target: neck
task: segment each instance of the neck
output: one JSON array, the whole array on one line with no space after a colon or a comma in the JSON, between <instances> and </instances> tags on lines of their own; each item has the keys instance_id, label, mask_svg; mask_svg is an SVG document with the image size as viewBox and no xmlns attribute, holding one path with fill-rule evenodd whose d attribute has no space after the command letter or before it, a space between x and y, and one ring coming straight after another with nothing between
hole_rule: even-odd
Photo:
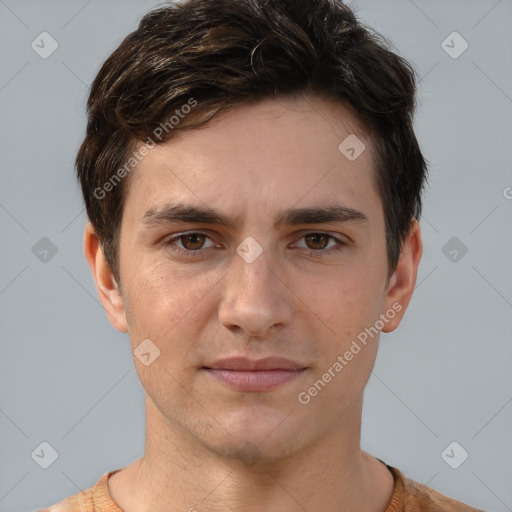
<instances>
[{"instance_id":1,"label":"neck","mask_svg":"<svg viewBox=\"0 0 512 512\"><path fill-rule=\"evenodd\" d=\"M261 512L272 510L300 511L311 510L366 510L370 512L384 512L392 494L393 477L384 465L360 449L360 428L362 401L346 416L341 427L330 432L316 443L288 457L279 459L252 457L247 449L244 457L227 457L202 444L188 432L176 426L169 426L151 401L146 398L146 443L144 456L109 479L109 487L113 500L126 512L170 512L179 511L216 512L233 509L242 512Z\"/></svg>"}]
</instances>

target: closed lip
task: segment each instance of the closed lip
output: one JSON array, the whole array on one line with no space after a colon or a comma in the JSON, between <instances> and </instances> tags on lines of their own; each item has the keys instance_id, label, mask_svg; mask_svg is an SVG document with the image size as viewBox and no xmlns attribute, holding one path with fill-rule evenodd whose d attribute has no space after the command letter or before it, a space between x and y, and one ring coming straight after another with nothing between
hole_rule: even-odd
<instances>
[{"instance_id":1,"label":"closed lip","mask_svg":"<svg viewBox=\"0 0 512 512\"><path fill-rule=\"evenodd\" d=\"M297 362L281 357L268 357L256 360L242 357L231 357L233 358L220 359L203 367L207 369L222 370L249 371L289 370L296 371L305 369L305 366Z\"/></svg>"}]
</instances>

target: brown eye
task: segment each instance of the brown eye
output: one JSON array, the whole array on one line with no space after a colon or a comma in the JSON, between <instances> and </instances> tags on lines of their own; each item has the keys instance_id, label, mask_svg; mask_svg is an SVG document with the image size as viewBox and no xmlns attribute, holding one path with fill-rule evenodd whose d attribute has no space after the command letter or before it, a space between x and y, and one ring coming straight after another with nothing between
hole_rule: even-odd
<instances>
[{"instance_id":1,"label":"brown eye","mask_svg":"<svg viewBox=\"0 0 512 512\"><path fill-rule=\"evenodd\" d=\"M177 234L163 242L166 249L178 257L195 258L203 258L207 252L211 249L219 248L211 238L207 234L200 232L190 232L186 233Z\"/></svg>"},{"instance_id":2,"label":"brown eye","mask_svg":"<svg viewBox=\"0 0 512 512\"><path fill-rule=\"evenodd\" d=\"M305 241L308 248L316 250L321 250L326 248L329 242L332 237L329 235L318 233L309 234L304 236Z\"/></svg>"},{"instance_id":3,"label":"brown eye","mask_svg":"<svg viewBox=\"0 0 512 512\"><path fill-rule=\"evenodd\" d=\"M197 250L201 249L204 244L206 237L207 236L199 233L193 233L191 234L183 235L179 237L179 241L180 240L183 247L188 250Z\"/></svg>"}]
</instances>

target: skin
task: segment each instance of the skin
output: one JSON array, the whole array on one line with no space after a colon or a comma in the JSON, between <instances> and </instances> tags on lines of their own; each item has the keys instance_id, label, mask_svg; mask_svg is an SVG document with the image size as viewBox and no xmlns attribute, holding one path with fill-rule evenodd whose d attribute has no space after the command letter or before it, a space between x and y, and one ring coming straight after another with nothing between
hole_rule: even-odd
<instances>
[{"instance_id":1,"label":"skin","mask_svg":"<svg viewBox=\"0 0 512 512\"><path fill-rule=\"evenodd\" d=\"M113 498L125 512L160 511L265 511L344 510L384 511L392 495L393 477L385 466L360 448L360 439L363 393L375 362L380 336L376 336L305 406L298 401L299 392L307 391L349 347L355 338L398 303L402 308L381 329L389 333L398 327L413 293L422 247L419 223L413 220L394 275L388 276L383 210L375 181L371 142L360 129L357 118L345 106L314 96L264 100L223 114L201 129L182 133L151 151L132 172L122 220L119 255L121 288L116 285L91 224L86 225L84 248L103 305L112 324L120 331L129 333L132 350L148 337L160 350L160 355L147 367L134 356L134 363L146 395L146 442L144 456L110 478L109 488ZM210 375L203 367L218 359L237 355L255 359L276 355L300 362L306 369L297 378L269 392L245 392L234 390ZM140 221L147 210L168 203L214 208L230 219L240 218L239 227L183 221L147 227ZM364 213L368 222L355 221L273 226L280 214L287 208L322 207L341 204ZM337 148L349 134L356 134L367 148L355 161L349 161ZM264 250L256 260L249 264L235 252L245 237L253 237ZM183 233L200 232L207 237L168 240ZM198 256L178 254L177 249L191 253L203 244L204 252ZM340 251L328 252L338 240L345 242ZM321 233L312 239L305 234Z\"/></svg>"}]
</instances>

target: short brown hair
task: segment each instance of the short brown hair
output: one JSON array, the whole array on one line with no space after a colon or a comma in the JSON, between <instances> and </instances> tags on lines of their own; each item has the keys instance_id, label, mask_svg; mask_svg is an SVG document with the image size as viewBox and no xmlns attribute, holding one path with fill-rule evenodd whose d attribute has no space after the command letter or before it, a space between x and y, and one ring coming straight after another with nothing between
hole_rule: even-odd
<instances>
[{"instance_id":1,"label":"short brown hair","mask_svg":"<svg viewBox=\"0 0 512 512\"><path fill-rule=\"evenodd\" d=\"M359 22L350 8L338 0L190 0L150 11L104 63L92 85L88 101L88 122L86 135L76 158L77 174L81 184L88 216L94 227L116 281L120 283L118 249L123 205L129 183L127 161L134 159L136 146L151 139L152 134L162 132L158 143L168 141L176 131L202 127L217 113L267 98L313 93L347 105L357 113L360 123L370 135L374 146L377 182L385 216L388 266L390 275L396 267L402 244L409 231L412 219L421 215L421 195L427 176L427 167L413 130L413 116L415 105L415 72L408 62L389 49L390 45L384 38ZM194 112L181 118L179 123L169 123L169 118L177 115L192 98L195 103Z\"/></svg>"}]
</instances>

